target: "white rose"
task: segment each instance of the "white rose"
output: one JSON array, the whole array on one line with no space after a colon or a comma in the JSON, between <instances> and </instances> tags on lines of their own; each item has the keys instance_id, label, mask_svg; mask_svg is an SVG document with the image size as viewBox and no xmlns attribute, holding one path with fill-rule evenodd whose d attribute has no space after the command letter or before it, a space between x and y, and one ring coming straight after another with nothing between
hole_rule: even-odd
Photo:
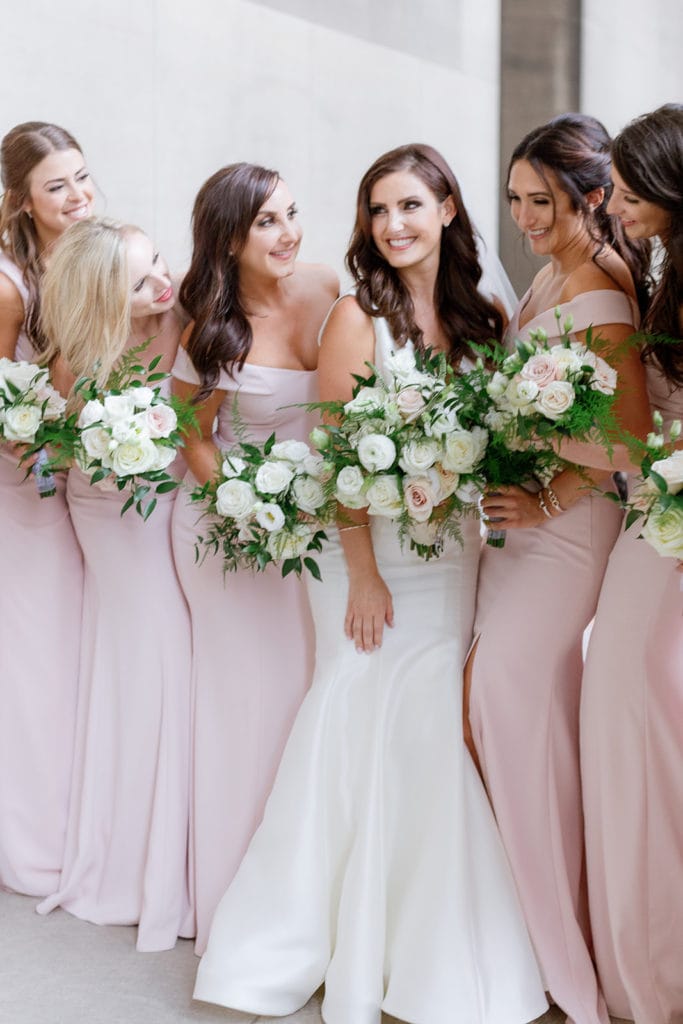
<instances>
[{"instance_id":1,"label":"white rose","mask_svg":"<svg viewBox=\"0 0 683 1024\"><path fill-rule=\"evenodd\" d=\"M505 392L505 400L511 408L521 411L526 411L539 393L539 387L534 381L528 380L515 376L509 383Z\"/></svg>"},{"instance_id":2,"label":"white rose","mask_svg":"<svg viewBox=\"0 0 683 1024\"><path fill-rule=\"evenodd\" d=\"M176 449L172 446L159 444L154 446L156 455L154 464L151 468L156 471L167 469L174 461L177 455Z\"/></svg>"},{"instance_id":3,"label":"white rose","mask_svg":"<svg viewBox=\"0 0 683 1024\"><path fill-rule=\"evenodd\" d=\"M363 508L367 506L369 500L361 493L365 479L359 467L355 466L345 466L339 473L336 480L335 491L336 500L348 508Z\"/></svg>"},{"instance_id":4,"label":"white rose","mask_svg":"<svg viewBox=\"0 0 683 1024\"><path fill-rule=\"evenodd\" d=\"M295 440L286 440L284 441L275 443L272 447L270 455L276 458L286 460L295 464L299 464L303 462L310 453L310 449L306 443Z\"/></svg>"},{"instance_id":5,"label":"white rose","mask_svg":"<svg viewBox=\"0 0 683 1024\"><path fill-rule=\"evenodd\" d=\"M152 438L167 438L175 429L177 425L177 416L174 409L169 405L163 402L159 402L148 407L146 411L146 420L149 433Z\"/></svg>"},{"instance_id":6,"label":"white rose","mask_svg":"<svg viewBox=\"0 0 683 1024\"><path fill-rule=\"evenodd\" d=\"M86 403L80 413L77 424L79 428L85 428L89 427L93 424L102 420L104 413L104 405L98 399L93 399Z\"/></svg>"},{"instance_id":7,"label":"white rose","mask_svg":"<svg viewBox=\"0 0 683 1024\"><path fill-rule=\"evenodd\" d=\"M374 515L395 518L401 513L403 507L402 494L398 477L390 474L381 474L375 477L365 493L368 500L368 511L370 515Z\"/></svg>"},{"instance_id":8,"label":"white rose","mask_svg":"<svg viewBox=\"0 0 683 1024\"><path fill-rule=\"evenodd\" d=\"M550 419L558 419L570 409L574 402L575 395L573 385L566 381L557 380L552 382L541 391L535 403L535 409Z\"/></svg>"},{"instance_id":9,"label":"white rose","mask_svg":"<svg viewBox=\"0 0 683 1024\"><path fill-rule=\"evenodd\" d=\"M678 450L666 459L656 461L652 464L652 468L657 474L663 478L667 485L668 491L671 495L680 492L683 488L683 450Z\"/></svg>"},{"instance_id":10,"label":"white rose","mask_svg":"<svg viewBox=\"0 0 683 1024\"><path fill-rule=\"evenodd\" d=\"M248 482L235 479L230 479L218 486L216 493L216 510L219 515L240 520L244 519L252 513L257 502L256 496L252 487Z\"/></svg>"},{"instance_id":11,"label":"white rose","mask_svg":"<svg viewBox=\"0 0 683 1024\"><path fill-rule=\"evenodd\" d=\"M148 438L149 436L147 429L141 429L137 423L124 420L120 420L113 423L110 428L111 438L118 444L126 442L133 439Z\"/></svg>"},{"instance_id":12,"label":"white rose","mask_svg":"<svg viewBox=\"0 0 683 1024\"><path fill-rule=\"evenodd\" d=\"M422 546L430 547L435 545L438 534L438 523L434 522L420 522L413 519L410 524L408 530L408 534L415 543Z\"/></svg>"},{"instance_id":13,"label":"white rose","mask_svg":"<svg viewBox=\"0 0 683 1024\"><path fill-rule=\"evenodd\" d=\"M432 411L429 416L425 418L424 425L425 432L428 436L440 439L454 430L459 428L456 409L452 407L446 407L441 405L435 407Z\"/></svg>"},{"instance_id":14,"label":"white rose","mask_svg":"<svg viewBox=\"0 0 683 1024\"><path fill-rule=\"evenodd\" d=\"M134 404L132 398L128 395L120 394L122 395L107 395L104 399L104 420L109 424L125 419L130 419L134 414Z\"/></svg>"},{"instance_id":15,"label":"white rose","mask_svg":"<svg viewBox=\"0 0 683 1024\"><path fill-rule=\"evenodd\" d=\"M488 432L480 427L475 427L470 431L461 429L448 436L445 441L445 451L440 461L446 470L460 474L472 472L484 453L488 439Z\"/></svg>"},{"instance_id":16,"label":"white rose","mask_svg":"<svg viewBox=\"0 0 683 1024\"><path fill-rule=\"evenodd\" d=\"M280 531L269 535L267 542L267 549L273 559L282 560L299 557L306 551L313 536L313 530L307 524L295 524L291 531Z\"/></svg>"},{"instance_id":17,"label":"white rose","mask_svg":"<svg viewBox=\"0 0 683 1024\"><path fill-rule=\"evenodd\" d=\"M425 407L425 400L420 390L416 387L405 387L395 395L395 405L399 412L402 419L409 423L415 421Z\"/></svg>"},{"instance_id":18,"label":"white rose","mask_svg":"<svg viewBox=\"0 0 683 1024\"><path fill-rule=\"evenodd\" d=\"M47 369L25 361L20 361L16 362L8 360L2 370L2 378L3 382L9 382L22 393L29 391L32 386L37 386L40 380L47 377L48 373Z\"/></svg>"},{"instance_id":19,"label":"white rose","mask_svg":"<svg viewBox=\"0 0 683 1024\"><path fill-rule=\"evenodd\" d=\"M391 353L388 358L386 364L388 370L399 385L407 385L416 383L422 375L417 369L416 364L414 351L412 346L406 346Z\"/></svg>"},{"instance_id":20,"label":"white rose","mask_svg":"<svg viewBox=\"0 0 683 1024\"><path fill-rule=\"evenodd\" d=\"M520 376L526 380L533 381L539 388L545 386L557 377L557 365L549 352L539 352L530 357L521 369Z\"/></svg>"},{"instance_id":21,"label":"white rose","mask_svg":"<svg viewBox=\"0 0 683 1024\"><path fill-rule=\"evenodd\" d=\"M152 388L145 386L141 386L136 388L129 388L125 390L124 394L128 396L133 400L134 404L137 409L145 409L150 406L155 396L155 392Z\"/></svg>"},{"instance_id":22,"label":"white rose","mask_svg":"<svg viewBox=\"0 0 683 1024\"><path fill-rule=\"evenodd\" d=\"M222 463L221 470L224 477L228 479L239 476L246 468L246 462L239 457L225 452L225 457Z\"/></svg>"},{"instance_id":23,"label":"white rose","mask_svg":"<svg viewBox=\"0 0 683 1024\"><path fill-rule=\"evenodd\" d=\"M565 347L561 345L556 345L549 350L556 367L556 373L558 380L565 380L569 374L580 371L583 361L580 355L570 347Z\"/></svg>"},{"instance_id":24,"label":"white rose","mask_svg":"<svg viewBox=\"0 0 683 1024\"><path fill-rule=\"evenodd\" d=\"M287 489L294 476L293 470L284 462L265 461L258 469L255 476L256 489L265 494L280 494Z\"/></svg>"},{"instance_id":25,"label":"white rose","mask_svg":"<svg viewBox=\"0 0 683 1024\"><path fill-rule=\"evenodd\" d=\"M459 486L460 478L459 474L445 469L441 464L437 463L433 468L433 473L434 471L438 474L439 486L439 500L442 501L455 493Z\"/></svg>"},{"instance_id":26,"label":"white rose","mask_svg":"<svg viewBox=\"0 0 683 1024\"><path fill-rule=\"evenodd\" d=\"M324 489L320 482L314 478L306 475L301 475L296 478L292 486L292 491L297 505L301 510L310 514L314 514L323 504L325 499Z\"/></svg>"},{"instance_id":27,"label":"white rose","mask_svg":"<svg viewBox=\"0 0 683 1024\"><path fill-rule=\"evenodd\" d=\"M396 458L396 448L393 441L388 437L375 433L371 433L361 438L358 444L358 456L362 466L371 472L380 472L391 467Z\"/></svg>"},{"instance_id":28,"label":"white rose","mask_svg":"<svg viewBox=\"0 0 683 1024\"><path fill-rule=\"evenodd\" d=\"M344 413L351 416L360 414L364 414L376 411L382 408L387 394L381 388L374 388L366 387L360 389L357 395L351 400L344 405Z\"/></svg>"},{"instance_id":29,"label":"white rose","mask_svg":"<svg viewBox=\"0 0 683 1024\"><path fill-rule=\"evenodd\" d=\"M418 476L434 465L440 451L440 445L434 440L425 438L409 442L404 446L398 464L408 476Z\"/></svg>"},{"instance_id":30,"label":"white rose","mask_svg":"<svg viewBox=\"0 0 683 1024\"><path fill-rule=\"evenodd\" d=\"M90 460L103 460L108 454L111 440L109 432L104 427L96 426L90 426L82 431L80 439L83 448Z\"/></svg>"},{"instance_id":31,"label":"white rose","mask_svg":"<svg viewBox=\"0 0 683 1024\"><path fill-rule=\"evenodd\" d=\"M662 556L683 560L683 507L679 504L673 504L664 510L657 506L650 512L642 531L642 537Z\"/></svg>"},{"instance_id":32,"label":"white rose","mask_svg":"<svg viewBox=\"0 0 683 1024\"><path fill-rule=\"evenodd\" d=\"M285 523L285 516L280 506L275 503L257 503L255 510L255 516L258 524L269 532L277 531L281 530Z\"/></svg>"},{"instance_id":33,"label":"white rose","mask_svg":"<svg viewBox=\"0 0 683 1024\"><path fill-rule=\"evenodd\" d=\"M411 518L418 522L425 522L429 520L435 505L439 499L438 484L436 490L432 478L425 476L413 476L404 478L403 485L404 499L407 511Z\"/></svg>"},{"instance_id":34,"label":"white rose","mask_svg":"<svg viewBox=\"0 0 683 1024\"><path fill-rule=\"evenodd\" d=\"M19 405L8 408L5 412L4 421L4 437L8 441L30 442L34 440L37 431L41 425L42 415L39 407L32 405Z\"/></svg>"},{"instance_id":35,"label":"white rose","mask_svg":"<svg viewBox=\"0 0 683 1024\"><path fill-rule=\"evenodd\" d=\"M156 459L156 450L152 441L145 437L137 439L132 439L118 445L111 455L111 467L116 476L126 476L146 473L154 466Z\"/></svg>"}]
</instances>

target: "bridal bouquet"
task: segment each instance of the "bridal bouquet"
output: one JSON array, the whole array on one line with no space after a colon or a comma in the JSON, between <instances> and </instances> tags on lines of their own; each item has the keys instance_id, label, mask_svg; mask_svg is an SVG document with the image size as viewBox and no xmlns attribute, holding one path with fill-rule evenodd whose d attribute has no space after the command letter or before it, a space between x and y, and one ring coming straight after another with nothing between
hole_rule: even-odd
<instances>
[{"instance_id":1,"label":"bridal bouquet","mask_svg":"<svg viewBox=\"0 0 683 1024\"><path fill-rule=\"evenodd\" d=\"M488 430L480 424L464 427L459 418L458 378L444 353L416 353L410 346L393 353L388 362L389 380L385 381L373 366L368 378L357 377L351 401L318 403L316 407L335 423L314 431L314 440L334 466L334 494L340 504L351 509L365 508L370 516L384 516L397 522L401 540L410 539L410 547L425 559L439 553L447 536L460 538L459 522L464 514L475 513L478 490L482 482L480 468L488 440Z\"/></svg>"},{"instance_id":2,"label":"bridal bouquet","mask_svg":"<svg viewBox=\"0 0 683 1024\"><path fill-rule=\"evenodd\" d=\"M325 536L323 527L334 519L336 508L329 485L330 467L321 455L312 451L306 443L294 440L277 441L274 434L261 444L243 439L221 457L219 472L215 478L191 492L190 499L203 506L207 525L205 533L196 540L197 561L208 552L222 555L224 571L234 571L241 567L263 572L270 563L279 564L283 578L293 571L299 576L305 568L317 579L321 578L318 564L309 552L321 551Z\"/></svg>"},{"instance_id":3,"label":"bridal bouquet","mask_svg":"<svg viewBox=\"0 0 683 1024\"><path fill-rule=\"evenodd\" d=\"M0 361L0 436L4 441L13 442L29 446L29 450L22 457L22 462L31 455L37 456L33 469L40 495L44 497L55 493L54 478L49 470L43 469L48 460L43 446L49 442L56 426L64 422L66 402L50 383L48 370L26 361L13 361L3 357Z\"/></svg>"},{"instance_id":4,"label":"bridal bouquet","mask_svg":"<svg viewBox=\"0 0 683 1024\"><path fill-rule=\"evenodd\" d=\"M628 503L627 527L642 518L643 522L640 534L660 555L683 561L683 450L667 446L662 430L662 417L657 411L654 416L657 433L651 433L648 437L645 457L641 467L641 481L636 487L632 501ZM669 434L671 443L681 436L681 421L675 421L671 426Z\"/></svg>"}]
</instances>

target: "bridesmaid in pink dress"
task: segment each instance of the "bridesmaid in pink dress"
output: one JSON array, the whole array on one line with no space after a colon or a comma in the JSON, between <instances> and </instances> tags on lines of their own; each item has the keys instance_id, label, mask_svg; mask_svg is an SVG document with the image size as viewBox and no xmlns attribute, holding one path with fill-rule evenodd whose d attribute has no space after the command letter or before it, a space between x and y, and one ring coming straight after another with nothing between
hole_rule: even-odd
<instances>
[{"instance_id":1,"label":"bridesmaid in pink dress","mask_svg":"<svg viewBox=\"0 0 683 1024\"><path fill-rule=\"evenodd\" d=\"M609 560L587 657L581 708L581 752L590 911L599 976L611 1014L643 1024L681 1024L683 1018L683 812L680 793L683 776L683 594L674 559L662 557L638 535L637 524L620 537ZM618 215L628 236L637 239L659 236L664 246L663 274L644 319L644 330L682 338L683 326L683 105L668 105L629 124L613 143L614 190L609 209ZM659 409L666 425L683 416L683 340L675 344L649 345L645 354L648 388L653 409ZM634 473L625 456L617 452L615 464Z\"/></svg>"},{"instance_id":2,"label":"bridesmaid in pink dress","mask_svg":"<svg viewBox=\"0 0 683 1024\"><path fill-rule=\"evenodd\" d=\"M13 445L0 445L0 577L3 583L0 623L1 670L0 675L0 887L35 896L44 896L56 887L62 863L74 738L82 592L82 560L65 501L65 477L57 476L57 494L41 501L34 476L24 480L25 467L17 468L19 452ZM41 121L17 125L2 140L2 179L4 190L0 215L0 357L37 362L44 346L38 323L41 276L52 243L73 223L91 214L94 192L77 140L62 128Z\"/></svg>"},{"instance_id":3,"label":"bridesmaid in pink dress","mask_svg":"<svg viewBox=\"0 0 683 1024\"><path fill-rule=\"evenodd\" d=\"M471 737L506 848L548 993L575 1024L607 1024L607 1015L591 958L585 889L578 736L583 633L594 613L605 565L622 521L618 506L587 490L585 476L568 467L536 493L516 486L484 498L483 513L508 533L504 549L486 547L482 558L475 625L475 645L468 672ZM511 214L535 254L550 257L515 311L508 333L510 343L537 328L545 327L551 344L560 338L553 308L573 317L572 337L582 341L590 323L615 347L631 334L640 319L631 270L639 267L631 248L616 241L606 209L609 184L609 138L599 121L580 115L564 115L530 133L514 151L507 176ZM618 361L620 384L618 410L625 426L640 430L647 415L646 403L633 402L643 370L636 353L629 352ZM609 486L609 473L594 476Z\"/></svg>"},{"instance_id":4,"label":"bridesmaid in pink dress","mask_svg":"<svg viewBox=\"0 0 683 1024\"><path fill-rule=\"evenodd\" d=\"M37 909L43 914L58 906L83 919L100 924L138 924L137 948L143 952L173 948L178 935L194 935L187 880L190 714L190 621L173 563L170 528L175 492L157 495L158 505L146 523L133 509L120 516L124 496L112 485L93 485L76 466L68 473L67 498L85 562L84 608L76 741L64 863L60 881ZM91 375L96 364L102 384L123 350L153 338L141 361L162 355L159 370L171 370L182 327L174 308L175 296L165 263L141 230L93 219L70 229L56 246L44 283L43 320L51 345L46 358L57 358L55 377Z\"/></svg>"},{"instance_id":5,"label":"bridesmaid in pink dress","mask_svg":"<svg viewBox=\"0 0 683 1024\"><path fill-rule=\"evenodd\" d=\"M251 438L264 441L275 429L280 439L307 440L313 418L295 404L316 401L317 336L325 315L338 291L337 278L328 267L296 263L302 233L290 191L276 172L242 162L217 171L200 190L193 210L194 248L191 266L179 295L193 321L184 336L173 373L179 394L196 402L201 434L187 443L188 486L206 481L216 473L218 452L235 442L234 408L237 397L240 416ZM198 566L194 545L201 528L197 508L180 498L174 514L173 539L176 562L190 610L193 642L193 773L191 807L191 870L197 918L197 953L204 951L214 910L233 877L261 817L289 731L312 677L314 633L303 582L272 569L258 576L243 572L225 577L219 559L210 555Z\"/></svg>"}]
</instances>

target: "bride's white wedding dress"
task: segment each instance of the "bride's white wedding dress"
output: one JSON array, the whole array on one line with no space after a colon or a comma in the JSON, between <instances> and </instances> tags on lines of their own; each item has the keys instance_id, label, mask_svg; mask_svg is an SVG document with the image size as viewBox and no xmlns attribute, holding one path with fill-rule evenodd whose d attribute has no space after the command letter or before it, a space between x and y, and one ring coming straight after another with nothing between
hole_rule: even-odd
<instances>
[{"instance_id":1,"label":"bride's white wedding dress","mask_svg":"<svg viewBox=\"0 0 683 1024\"><path fill-rule=\"evenodd\" d=\"M426 562L399 545L395 523L374 518L371 531L378 564L394 599L395 627L386 630L382 647L371 655L359 654L343 633L348 575L337 535L318 558L324 583L310 582L317 648L315 679L295 722L263 821L215 915L207 949L199 968L194 997L257 1014L284 1016L299 1009L324 981L323 1019L330 1024L378 1024L382 1011L414 1024L522 1024L541 1014L548 1005L489 804L462 740L462 668L471 639L479 549L479 526L473 519L463 522L463 547L451 542L442 557ZM385 321L375 320L376 363L381 372L394 344Z\"/></svg>"}]
</instances>

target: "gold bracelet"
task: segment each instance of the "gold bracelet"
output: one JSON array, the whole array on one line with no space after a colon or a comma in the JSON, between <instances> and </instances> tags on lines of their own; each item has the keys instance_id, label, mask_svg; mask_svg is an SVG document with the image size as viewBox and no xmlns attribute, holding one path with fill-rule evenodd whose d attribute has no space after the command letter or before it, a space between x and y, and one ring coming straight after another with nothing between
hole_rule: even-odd
<instances>
[{"instance_id":1,"label":"gold bracelet","mask_svg":"<svg viewBox=\"0 0 683 1024\"><path fill-rule=\"evenodd\" d=\"M543 490L538 492L538 501L539 507L547 518L553 518L546 504L543 494Z\"/></svg>"},{"instance_id":2,"label":"gold bracelet","mask_svg":"<svg viewBox=\"0 0 683 1024\"><path fill-rule=\"evenodd\" d=\"M362 524L357 524L346 526L342 526L338 527L338 532L344 532L346 531L369 527L370 523L360 523Z\"/></svg>"},{"instance_id":3,"label":"gold bracelet","mask_svg":"<svg viewBox=\"0 0 683 1024\"><path fill-rule=\"evenodd\" d=\"M563 513L565 510L561 505L556 493L548 484L545 488L545 492L550 503L554 510L559 513Z\"/></svg>"}]
</instances>

